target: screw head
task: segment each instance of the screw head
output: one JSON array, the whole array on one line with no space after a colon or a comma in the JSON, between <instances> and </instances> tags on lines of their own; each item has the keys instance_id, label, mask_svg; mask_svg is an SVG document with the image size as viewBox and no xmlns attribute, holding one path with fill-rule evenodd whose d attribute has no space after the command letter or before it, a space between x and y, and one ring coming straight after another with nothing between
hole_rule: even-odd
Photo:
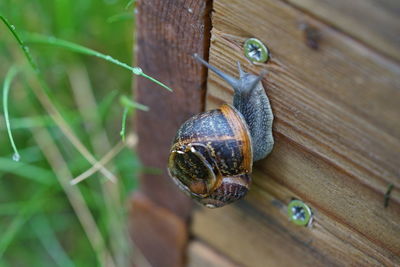
<instances>
[{"instance_id":1,"label":"screw head","mask_svg":"<svg viewBox=\"0 0 400 267\"><path fill-rule=\"evenodd\" d=\"M288 208L288 214L290 221L291 221L297 225L304 226L308 226L312 221L312 212L310 208L303 202L299 200L293 200L289 203Z\"/></svg>"},{"instance_id":2,"label":"screw head","mask_svg":"<svg viewBox=\"0 0 400 267\"><path fill-rule=\"evenodd\" d=\"M269 51L267 47L259 40L255 38L250 38L245 41L244 46L244 52L246 57L253 62L263 63L268 61L269 59Z\"/></svg>"}]
</instances>

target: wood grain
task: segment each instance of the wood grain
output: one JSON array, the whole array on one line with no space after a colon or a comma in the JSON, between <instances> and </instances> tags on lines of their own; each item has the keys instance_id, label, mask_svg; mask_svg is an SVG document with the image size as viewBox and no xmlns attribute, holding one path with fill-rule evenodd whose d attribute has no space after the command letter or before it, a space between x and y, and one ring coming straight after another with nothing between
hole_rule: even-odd
<instances>
[{"instance_id":1,"label":"wood grain","mask_svg":"<svg viewBox=\"0 0 400 267\"><path fill-rule=\"evenodd\" d=\"M188 234L187 227L184 221L179 217L170 211L157 205L141 192L136 192L132 198L131 205L131 234L135 242L136 247L143 254L141 258L137 256L132 259L137 266L174 266L178 267L184 265L184 257L187 244ZM143 256L146 259L144 264L137 260L143 260Z\"/></svg>"},{"instance_id":2,"label":"wood grain","mask_svg":"<svg viewBox=\"0 0 400 267\"><path fill-rule=\"evenodd\" d=\"M194 240L189 244L188 249L188 267L205 267L203 266L212 267L240 267L225 257L216 252L215 249L211 248L206 244L200 241Z\"/></svg>"},{"instance_id":3,"label":"wood grain","mask_svg":"<svg viewBox=\"0 0 400 267\"><path fill-rule=\"evenodd\" d=\"M306 244L312 239L304 240L300 239L293 235L294 229L286 229L268 213L263 213L255 209L244 201L237 204L224 207L219 210L209 210L203 209L195 214L194 218L193 231L195 235L201 238L236 261L244 266L260 267L269 266L331 266L333 262L322 255L311 246ZM307 229L297 229L304 234L308 233Z\"/></svg>"},{"instance_id":4,"label":"wood grain","mask_svg":"<svg viewBox=\"0 0 400 267\"><path fill-rule=\"evenodd\" d=\"M400 60L400 3L399 1L391 0L354 0L350 1L344 0L338 0L334 1L326 0L285 0L309 13L327 22L332 26L350 35L382 53L397 60Z\"/></svg>"},{"instance_id":5,"label":"wood grain","mask_svg":"<svg viewBox=\"0 0 400 267\"><path fill-rule=\"evenodd\" d=\"M240 60L245 70L258 74L263 68L270 71L264 82L275 115L274 134L276 145L271 155L255 165L254 183L246 201L221 210L196 212L193 227L195 235L230 256L237 261L248 266L263 266L265 262L272 266L315 265L319 266L352 264L356 266L400 264L400 79L400 67L396 62L357 42L340 32L281 1L263 1L215 0L213 6L213 26L210 53L210 63L233 75L237 75L235 61ZM315 220L312 228L300 228L288 222L286 207L292 198L302 199L313 209ZM268 64L250 65L244 58L242 48L244 40L250 37L257 37L271 49L272 59ZM232 90L220 79L209 73L206 108L213 108L222 103L232 101ZM318 29L322 36L318 49L310 49L305 40L298 21L304 21ZM384 208L384 195L390 183L396 188L391 193L389 207Z\"/></svg>"},{"instance_id":6,"label":"wood grain","mask_svg":"<svg viewBox=\"0 0 400 267\"><path fill-rule=\"evenodd\" d=\"M136 86L136 97L137 101L150 107L150 112L138 112L135 125L139 138L138 151L141 161L145 166L158 168L162 170L162 175L143 174L141 178L141 190L156 203L170 210L185 219L190 215L191 203L189 199L178 190L166 173L166 167L171 143L180 125L191 116L201 111L203 107L205 72L203 68L194 62L191 56L195 53L207 56L210 24L208 20L209 10L208 1L170 0L147 0L138 2L137 27L137 49L136 53L138 64L145 73L159 80L173 88L174 92L169 92L157 85L144 78L138 78Z\"/></svg>"}]
</instances>

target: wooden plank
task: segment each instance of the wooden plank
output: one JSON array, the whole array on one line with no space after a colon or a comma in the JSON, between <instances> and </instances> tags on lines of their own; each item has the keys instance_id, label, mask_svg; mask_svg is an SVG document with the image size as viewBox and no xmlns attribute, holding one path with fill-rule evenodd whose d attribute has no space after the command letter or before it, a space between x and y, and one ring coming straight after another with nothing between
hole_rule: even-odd
<instances>
[{"instance_id":1,"label":"wooden plank","mask_svg":"<svg viewBox=\"0 0 400 267\"><path fill-rule=\"evenodd\" d=\"M131 234L137 247L143 255L139 255L132 259L137 266L184 266L185 252L187 244L188 234L187 227L184 221L179 217L170 211L157 205L142 193L136 192L133 197L131 203L131 221Z\"/></svg>"},{"instance_id":2,"label":"wooden plank","mask_svg":"<svg viewBox=\"0 0 400 267\"><path fill-rule=\"evenodd\" d=\"M137 4L137 36L136 53L137 63L145 73L161 81L174 89L173 93L169 92L144 78L138 78L135 85L135 95L137 101L150 107L150 112L138 112L134 124L139 138L138 149L139 156L144 166L157 168L163 171L161 175L146 173L140 176L140 189L143 195L149 201L141 201L142 198L132 200L136 208L132 213L133 220L132 231L134 240L152 266L184 266L188 237L188 224L192 204L191 200L178 190L166 173L167 160L171 143L179 126L188 118L204 109L204 88L206 77L206 71L192 60L193 53L197 53L207 58L210 22L210 1L170 0L139 0Z\"/></svg>"},{"instance_id":3,"label":"wooden plank","mask_svg":"<svg viewBox=\"0 0 400 267\"><path fill-rule=\"evenodd\" d=\"M264 263L283 266L304 265L342 265L350 262L356 266L400 264L400 181L399 177L400 143L400 66L392 61L315 19L280 1L263 1L215 0L214 4L212 40L210 52L210 63L233 75L237 75L235 61L240 60L246 71L258 73L263 69L269 69L268 77L264 80L275 116L274 131L276 145L271 155L255 165L254 182L246 202L218 210L209 211L202 209L195 215L193 227L194 234L240 263L249 266L260 266ZM303 199L313 210L316 217L312 228L300 228L287 221L286 206L292 198ZM260 38L272 51L272 60L267 64L251 65L244 59L242 48L244 40L250 37ZM232 101L232 91L221 79L209 73L206 109L213 108L222 103ZM317 50L310 48L306 43L302 32L298 25L299 20L305 21L320 31L322 38ZM390 183L396 188L391 193L389 207L384 208L384 195Z\"/></svg>"},{"instance_id":4,"label":"wooden plank","mask_svg":"<svg viewBox=\"0 0 400 267\"><path fill-rule=\"evenodd\" d=\"M138 78L136 86L136 97L137 101L150 107L150 112L138 112L135 125L139 137L138 152L142 163L146 166L162 169L162 175L145 174L141 175L141 190L156 203L172 211L186 220L190 214L191 204L189 199L178 190L166 173L166 167L170 146L178 128L185 120L203 108L205 70L191 59L194 52L207 57L210 21L208 21L209 7L209 1L170 0L147 0L138 2L137 27L137 62L145 73L156 78L174 89L173 93L169 92L157 85L144 78Z\"/></svg>"},{"instance_id":5,"label":"wooden plank","mask_svg":"<svg viewBox=\"0 0 400 267\"><path fill-rule=\"evenodd\" d=\"M393 0L351 0L353 1L341 0L332 1L326 0L285 0L309 13L314 15L342 31L351 35L357 39L379 51L380 52L398 60L400 59L400 2Z\"/></svg>"},{"instance_id":6,"label":"wooden plank","mask_svg":"<svg viewBox=\"0 0 400 267\"><path fill-rule=\"evenodd\" d=\"M202 242L197 240L193 241L189 244L188 251L188 267L205 267L203 266L212 267L237 267L239 266L217 252Z\"/></svg>"},{"instance_id":7,"label":"wooden plank","mask_svg":"<svg viewBox=\"0 0 400 267\"><path fill-rule=\"evenodd\" d=\"M301 239L292 233L294 229L289 229L289 231L271 216L267 214L262 213L244 202L224 207L219 210L209 210L203 209L195 214L193 228L194 234L212 245L236 261L244 266L260 267L267 266L330 266L334 263L314 248L307 244L312 239L309 237ZM306 236L309 230L300 228L299 230Z\"/></svg>"}]
</instances>

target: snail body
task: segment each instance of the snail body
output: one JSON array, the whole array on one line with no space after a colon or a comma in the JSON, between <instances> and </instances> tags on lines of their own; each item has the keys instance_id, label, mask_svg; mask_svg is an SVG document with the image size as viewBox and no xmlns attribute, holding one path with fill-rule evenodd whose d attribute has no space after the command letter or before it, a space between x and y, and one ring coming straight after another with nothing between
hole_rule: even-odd
<instances>
[{"instance_id":1,"label":"snail body","mask_svg":"<svg viewBox=\"0 0 400 267\"><path fill-rule=\"evenodd\" d=\"M182 124L178 130L172 145L168 162L168 173L181 190L202 204L210 208L220 207L242 198L247 192L251 183L251 175L253 162L264 158L271 152L274 143L272 133L273 116L269 101L261 82L263 74L258 76L244 72L238 64L240 78L238 80L226 74L209 64L195 54L196 59L213 71L233 87L234 91L233 105L225 104L216 109L197 114Z\"/></svg>"}]
</instances>

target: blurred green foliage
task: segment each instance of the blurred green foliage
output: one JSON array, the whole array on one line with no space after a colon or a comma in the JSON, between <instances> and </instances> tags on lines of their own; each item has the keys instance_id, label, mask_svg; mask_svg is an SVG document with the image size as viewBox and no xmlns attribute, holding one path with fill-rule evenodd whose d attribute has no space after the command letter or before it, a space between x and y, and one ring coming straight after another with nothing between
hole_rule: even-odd
<instances>
[{"instance_id":1,"label":"blurred green foliage","mask_svg":"<svg viewBox=\"0 0 400 267\"><path fill-rule=\"evenodd\" d=\"M12 81L8 104L12 131L21 159L18 163L12 160L13 151L7 136L3 113L0 117L0 266L100 266L105 263L90 244L87 234L84 230L44 153L38 145L34 136L34 131L47 130L56 144L74 178L92 166L68 140L57 125L49 116L31 90L31 85L24 70ZM123 108L119 103L119 95L125 94L130 95L133 77L131 73L100 59L78 54L47 45L29 44L30 50L50 88L48 95L63 117L89 151L99 160L120 140L121 119ZM108 0L0 0L0 13L10 21L20 33L33 32L53 36L80 44L109 55L128 64L132 61L132 45L134 41L134 5L125 10L128 1ZM111 184L99 172L75 186L81 192L92 214L115 264L120 267L128 264L131 247L126 232L127 198L136 186L136 177L141 167L136 155L126 147L106 167L118 177L118 184ZM14 65L27 69L27 62L14 38L4 25L0 23L0 80L2 85L9 69ZM94 96L95 106L86 96ZM102 143L106 139L110 144Z\"/></svg>"}]
</instances>

